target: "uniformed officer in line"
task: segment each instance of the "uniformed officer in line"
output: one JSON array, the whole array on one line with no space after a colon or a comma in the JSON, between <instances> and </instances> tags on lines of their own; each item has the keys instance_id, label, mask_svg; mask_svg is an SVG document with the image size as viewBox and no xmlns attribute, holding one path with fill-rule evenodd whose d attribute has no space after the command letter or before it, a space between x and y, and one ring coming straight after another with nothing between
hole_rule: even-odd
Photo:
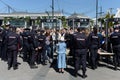
<instances>
[{"instance_id":1,"label":"uniformed officer in line","mask_svg":"<svg viewBox=\"0 0 120 80\"><path fill-rule=\"evenodd\" d=\"M11 66L12 68L12 65L14 70L18 68L17 61L18 47L18 43L20 46L20 50L21 48L21 44L20 37L17 33L16 35L16 28L15 27L11 27L10 30L6 36L5 43L6 41L7 46L7 50L8 64L8 70L10 70Z\"/></svg>"},{"instance_id":2,"label":"uniformed officer in line","mask_svg":"<svg viewBox=\"0 0 120 80\"><path fill-rule=\"evenodd\" d=\"M3 41L3 29L4 28L0 27L0 59L2 55L2 53Z\"/></svg>"},{"instance_id":3,"label":"uniformed officer in line","mask_svg":"<svg viewBox=\"0 0 120 80\"><path fill-rule=\"evenodd\" d=\"M30 47L30 53L29 51L30 55L30 63L29 63L31 68L38 68L38 65L37 67L35 63L36 53L37 49L38 50L36 42L36 36L37 38L35 30L33 30L30 32L30 36L29 34L28 39Z\"/></svg>"},{"instance_id":4,"label":"uniformed officer in line","mask_svg":"<svg viewBox=\"0 0 120 80\"><path fill-rule=\"evenodd\" d=\"M87 49L87 45L86 40L87 38L84 32L84 28L78 28L77 30L78 32L74 34L74 42L75 56L75 76L77 76L79 68L80 68L80 65L82 65L82 74L83 72L82 77L85 78L87 77L86 72L86 59Z\"/></svg>"},{"instance_id":5,"label":"uniformed officer in line","mask_svg":"<svg viewBox=\"0 0 120 80\"><path fill-rule=\"evenodd\" d=\"M30 29L29 28L25 28L23 32L22 34L21 32L21 35L23 39L23 61L26 61L24 62L28 61L29 50L30 50L29 44L28 37L30 33Z\"/></svg>"},{"instance_id":6,"label":"uniformed officer in line","mask_svg":"<svg viewBox=\"0 0 120 80\"><path fill-rule=\"evenodd\" d=\"M117 66L120 66L120 38L119 27L115 26L117 27L114 27L114 31L110 36L110 41L112 44L113 51L114 55L113 59L114 63L114 67L115 65L114 69L117 70Z\"/></svg>"},{"instance_id":7,"label":"uniformed officer in line","mask_svg":"<svg viewBox=\"0 0 120 80\"><path fill-rule=\"evenodd\" d=\"M9 33L9 29L10 25L11 24L7 23L5 24L5 28L3 32L3 49L1 57L2 60L7 61L7 48L5 40L6 35Z\"/></svg>"},{"instance_id":8,"label":"uniformed officer in line","mask_svg":"<svg viewBox=\"0 0 120 80\"><path fill-rule=\"evenodd\" d=\"M119 34L120 32L120 25L119 27Z\"/></svg>"},{"instance_id":9,"label":"uniformed officer in line","mask_svg":"<svg viewBox=\"0 0 120 80\"><path fill-rule=\"evenodd\" d=\"M30 32L30 29L28 28L26 28L24 33L22 34L23 36L23 47L24 51L23 49L24 53L23 58L24 61L28 61L28 62L30 66L30 68L34 69L32 68L38 68L35 64L35 57L36 53L35 55L37 48L35 41L35 37L34 32Z\"/></svg>"},{"instance_id":10,"label":"uniformed officer in line","mask_svg":"<svg viewBox=\"0 0 120 80\"><path fill-rule=\"evenodd\" d=\"M37 33L38 34L37 37L37 44L38 48L37 61L38 64L41 63L44 65L45 65L45 59L46 61L45 57L46 59L45 52L45 40L46 38L44 34L44 30L38 30Z\"/></svg>"},{"instance_id":11,"label":"uniformed officer in line","mask_svg":"<svg viewBox=\"0 0 120 80\"><path fill-rule=\"evenodd\" d=\"M97 32L97 28L95 26L93 29L93 32L90 33L88 37L88 42L90 53L90 64L92 69L95 70L97 67L97 65L98 61L97 63L98 59L98 52L97 54L99 47L100 49L100 39Z\"/></svg>"}]
</instances>

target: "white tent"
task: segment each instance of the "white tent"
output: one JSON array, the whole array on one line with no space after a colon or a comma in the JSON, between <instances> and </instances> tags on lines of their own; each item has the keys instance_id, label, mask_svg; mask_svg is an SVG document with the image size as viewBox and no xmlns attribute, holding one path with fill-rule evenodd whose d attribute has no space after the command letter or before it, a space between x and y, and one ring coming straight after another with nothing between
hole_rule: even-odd
<instances>
[{"instance_id":1,"label":"white tent","mask_svg":"<svg viewBox=\"0 0 120 80\"><path fill-rule=\"evenodd\" d=\"M115 18L120 18L120 8L117 8L117 12L114 17Z\"/></svg>"}]
</instances>

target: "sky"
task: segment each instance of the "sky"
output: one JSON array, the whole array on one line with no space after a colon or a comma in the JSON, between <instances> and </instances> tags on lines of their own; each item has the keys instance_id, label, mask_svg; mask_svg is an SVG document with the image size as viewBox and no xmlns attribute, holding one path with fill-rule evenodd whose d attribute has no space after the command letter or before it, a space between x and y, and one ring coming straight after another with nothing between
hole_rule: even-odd
<instances>
[{"instance_id":1,"label":"sky","mask_svg":"<svg viewBox=\"0 0 120 80\"><path fill-rule=\"evenodd\" d=\"M95 17L96 11L96 0L54 0L54 3L55 11L62 11L64 15L68 15L68 16L73 13L75 12L78 13L82 13L86 15L87 16L91 17ZM19 12L27 11L28 12L36 12L34 13L40 12L51 11L52 0L2 0L5 3L4 5L1 1L1 0L0 0L0 9L0 13L7 12L8 12L6 5L5 4L7 4L8 5L14 9ZM105 12L102 14L105 14L109 8L114 8L112 9L112 13L116 14L115 13L117 12L117 8L120 8L120 0L98 0L98 12L100 12L100 7L102 7L102 12Z\"/></svg>"}]
</instances>

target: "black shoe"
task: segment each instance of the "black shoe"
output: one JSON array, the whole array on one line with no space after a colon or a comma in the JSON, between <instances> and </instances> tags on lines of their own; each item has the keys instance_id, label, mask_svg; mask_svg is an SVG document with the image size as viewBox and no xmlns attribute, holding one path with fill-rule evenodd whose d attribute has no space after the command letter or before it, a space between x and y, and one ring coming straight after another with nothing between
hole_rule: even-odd
<instances>
[{"instance_id":1,"label":"black shoe","mask_svg":"<svg viewBox=\"0 0 120 80\"><path fill-rule=\"evenodd\" d=\"M88 76L86 74L82 76L82 78L86 78Z\"/></svg>"},{"instance_id":2,"label":"black shoe","mask_svg":"<svg viewBox=\"0 0 120 80\"><path fill-rule=\"evenodd\" d=\"M93 67L91 68L94 70L97 68Z\"/></svg>"},{"instance_id":3,"label":"black shoe","mask_svg":"<svg viewBox=\"0 0 120 80\"><path fill-rule=\"evenodd\" d=\"M37 67L39 66L33 65L29 67L31 67L31 69L39 68Z\"/></svg>"},{"instance_id":4,"label":"black shoe","mask_svg":"<svg viewBox=\"0 0 120 80\"><path fill-rule=\"evenodd\" d=\"M117 71L117 67L115 67L114 70Z\"/></svg>"},{"instance_id":5,"label":"black shoe","mask_svg":"<svg viewBox=\"0 0 120 80\"><path fill-rule=\"evenodd\" d=\"M61 71L58 71L58 73L61 73Z\"/></svg>"},{"instance_id":6,"label":"black shoe","mask_svg":"<svg viewBox=\"0 0 120 80\"><path fill-rule=\"evenodd\" d=\"M76 74L73 76L77 77L79 75Z\"/></svg>"},{"instance_id":7,"label":"black shoe","mask_svg":"<svg viewBox=\"0 0 120 80\"><path fill-rule=\"evenodd\" d=\"M13 67L14 70L18 69L18 67Z\"/></svg>"},{"instance_id":8,"label":"black shoe","mask_svg":"<svg viewBox=\"0 0 120 80\"><path fill-rule=\"evenodd\" d=\"M9 66L8 69L9 70L12 68Z\"/></svg>"},{"instance_id":9,"label":"black shoe","mask_svg":"<svg viewBox=\"0 0 120 80\"><path fill-rule=\"evenodd\" d=\"M118 64L118 67L120 67L120 64Z\"/></svg>"},{"instance_id":10,"label":"black shoe","mask_svg":"<svg viewBox=\"0 0 120 80\"><path fill-rule=\"evenodd\" d=\"M63 74L64 72L65 71L60 72Z\"/></svg>"}]
</instances>

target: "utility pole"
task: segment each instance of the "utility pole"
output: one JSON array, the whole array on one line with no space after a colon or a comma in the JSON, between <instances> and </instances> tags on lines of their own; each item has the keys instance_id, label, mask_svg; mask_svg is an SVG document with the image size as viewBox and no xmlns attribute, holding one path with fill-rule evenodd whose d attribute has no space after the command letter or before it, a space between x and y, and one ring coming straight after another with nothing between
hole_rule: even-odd
<instances>
[{"instance_id":1,"label":"utility pole","mask_svg":"<svg viewBox=\"0 0 120 80\"><path fill-rule=\"evenodd\" d=\"M98 21L98 0L96 0L96 26L98 30L100 28L97 26L98 24L97 25Z\"/></svg>"},{"instance_id":2,"label":"utility pole","mask_svg":"<svg viewBox=\"0 0 120 80\"><path fill-rule=\"evenodd\" d=\"M101 21L100 26L101 29L99 30L102 31L102 14L105 12L102 12L102 5L100 8L100 12L97 14L100 14Z\"/></svg>"},{"instance_id":3,"label":"utility pole","mask_svg":"<svg viewBox=\"0 0 120 80\"><path fill-rule=\"evenodd\" d=\"M110 14L112 14L113 8L109 8Z\"/></svg>"},{"instance_id":4,"label":"utility pole","mask_svg":"<svg viewBox=\"0 0 120 80\"><path fill-rule=\"evenodd\" d=\"M0 2L2 2L6 7L7 5L8 11L8 13L11 13L11 11L16 12L16 10L14 9L9 5L4 2L5 1L0 0Z\"/></svg>"},{"instance_id":5,"label":"utility pole","mask_svg":"<svg viewBox=\"0 0 120 80\"><path fill-rule=\"evenodd\" d=\"M54 27L54 0L52 0L52 27Z\"/></svg>"}]
</instances>

